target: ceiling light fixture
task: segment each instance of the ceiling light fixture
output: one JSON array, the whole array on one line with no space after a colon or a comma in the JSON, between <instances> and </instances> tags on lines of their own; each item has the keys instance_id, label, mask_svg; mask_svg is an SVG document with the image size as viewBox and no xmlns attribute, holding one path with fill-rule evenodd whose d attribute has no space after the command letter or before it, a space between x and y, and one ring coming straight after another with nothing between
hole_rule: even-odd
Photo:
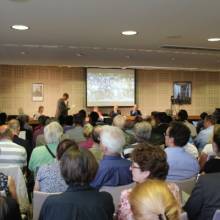
<instances>
[{"instance_id":1,"label":"ceiling light fixture","mask_svg":"<svg viewBox=\"0 0 220 220\"><path fill-rule=\"evenodd\" d=\"M220 38L209 38L208 41L211 42L215 42L220 41Z\"/></svg>"},{"instance_id":2,"label":"ceiling light fixture","mask_svg":"<svg viewBox=\"0 0 220 220\"><path fill-rule=\"evenodd\" d=\"M128 36L136 35L137 33L138 32L131 30L127 30L129 31L124 31L120 34Z\"/></svg>"},{"instance_id":3,"label":"ceiling light fixture","mask_svg":"<svg viewBox=\"0 0 220 220\"><path fill-rule=\"evenodd\" d=\"M20 31L24 30L28 30L30 28L28 26L22 25L12 25L11 28L17 30L22 30Z\"/></svg>"}]
</instances>

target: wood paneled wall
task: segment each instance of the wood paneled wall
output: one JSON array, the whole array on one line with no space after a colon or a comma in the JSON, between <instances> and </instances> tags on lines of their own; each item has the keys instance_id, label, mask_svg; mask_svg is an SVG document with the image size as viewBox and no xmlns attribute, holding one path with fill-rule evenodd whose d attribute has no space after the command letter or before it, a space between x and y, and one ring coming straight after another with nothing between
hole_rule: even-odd
<instances>
[{"instance_id":1,"label":"wood paneled wall","mask_svg":"<svg viewBox=\"0 0 220 220\"><path fill-rule=\"evenodd\" d=\"M18 114L19 109L32 116L37 110L39 105L45 105L45 114L52 116L54 116L55 112L57 99L61 97L64 92L68 92L70 94L70 98L69 102L72 107L71 113L77 112L80 109L86 107L85 80L85 68L80 68L33 66L0 65L0 111L4 111L10 114ZM163 111L170 108L170 98L173 93L173 81L192 81L192 105L174 106L174 110L177 111L181 108L188 110L190 115L199 115L202 111L213 112L216 107L220 107L220 72L205 72L157 70L137 70L136 92L137 102L143 114L150 114L150 112L156 110ZM44 100L41 102L32 102L32 83L43 83L44 87ZM122 113L128 114L129 110L128 108L122 108ZM109 112L110 108L104 108L102 112Z\"/></svg>"}]
</instances>

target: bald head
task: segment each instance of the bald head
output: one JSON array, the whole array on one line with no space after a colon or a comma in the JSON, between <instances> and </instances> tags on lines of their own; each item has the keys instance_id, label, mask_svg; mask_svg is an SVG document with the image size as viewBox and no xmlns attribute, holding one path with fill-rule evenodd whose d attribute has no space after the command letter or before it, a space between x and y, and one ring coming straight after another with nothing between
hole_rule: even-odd
<instances>
[{"instance_id":1,"label":"bald head","mask_svg":"<svg viewBox=\"0 0 220 220\"><path fill-rule=\"evenodd\" d=\"M7 139L12 140L13 135L11 131L8 126L9 125L1 125L0 128L0 140Z\"/></svg>"}]
</instances>

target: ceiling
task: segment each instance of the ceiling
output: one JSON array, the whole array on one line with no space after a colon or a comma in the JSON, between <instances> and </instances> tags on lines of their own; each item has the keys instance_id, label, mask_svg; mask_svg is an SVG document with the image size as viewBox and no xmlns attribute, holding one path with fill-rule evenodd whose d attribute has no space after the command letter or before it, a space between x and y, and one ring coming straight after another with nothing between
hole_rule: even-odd
<instances>
[{"instance_id":1,"label":"ceiling","mask_svg":"<svg viewBox=\"0 0 220 220\"><path fill-rule=\"evenodd\" d=\"M220 0L214 0L121 0L0 0L0 64L21 64L75 66L83 66L116 67L184 69L199 70L220 70L220 42L208 42L207 39L211 37L220 37L220 15L219 11L220 7ZM24 24L31 28L26 31L20 31L12 30L10 26L16 24ZM134 30L139 33L134 36L122 36L121 32L125 30ZM184 49L173 49L172 46L183 47L187 47ZM164 48L165 44L172 47Z\"/></svg>"}]
</instances>

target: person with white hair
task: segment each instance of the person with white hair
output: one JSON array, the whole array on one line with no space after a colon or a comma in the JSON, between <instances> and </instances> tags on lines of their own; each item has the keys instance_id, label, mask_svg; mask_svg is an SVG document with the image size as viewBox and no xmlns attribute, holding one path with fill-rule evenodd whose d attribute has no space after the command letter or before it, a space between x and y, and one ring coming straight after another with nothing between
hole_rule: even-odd
<instances>
[{"instance_id":1,"label":"person with white hair","mask_svg":"<svg viewBox=\"0 0 220 220\"><path fill-rule=\"evenodd\" d=\"M54 121L47 125L44 129L44 135L46 143L46 145L37 147L32 152L29 164L29 168L32 172L36 173L37 169L41 166L45 164L49 164L53 162L56 157L56 150L58 145L61 140L61 137L63 133L63 129L61 125L57 122Z\"/></svg>"},{"instance_id":2,"label":"person with white hair","mask_svg":"<svg viewBox=\"0 0 220 220\"><path fill-rule=\"evenodd\" d=\"M129 170L131 163L129 160L124 159L121 157L122 147L124 146L125 142L125 138L123 133L122 130L116 127L105 125L107 126L103 126L100 135L100 140L101 148L103 152L104 156L103 158L100 162L99 168L95 178L91 183L91 186L96 188L100 188L103 186L117 186L130 184L132 181L132 177L130 169Z\"/></svg>"}]
</instances>

